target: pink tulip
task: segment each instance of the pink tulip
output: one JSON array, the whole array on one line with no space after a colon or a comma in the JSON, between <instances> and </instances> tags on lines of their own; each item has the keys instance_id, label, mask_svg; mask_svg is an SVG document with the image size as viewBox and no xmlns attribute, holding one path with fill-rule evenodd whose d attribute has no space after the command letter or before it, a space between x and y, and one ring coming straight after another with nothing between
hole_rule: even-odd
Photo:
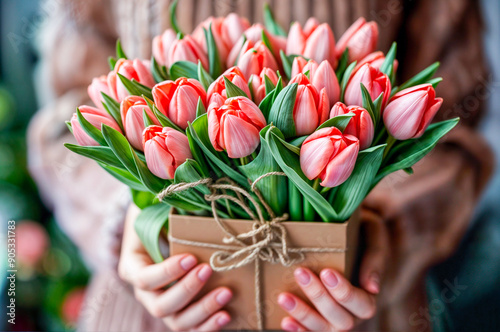
<instances>
[{"instance_id":1,"label":"pink tulip","mask_svg":"<svg viewBox=\"0 0 500 332\"><path fill-rule=\"evenodd\" d=\"M144 152L147 166L153 174L163 179L173 179L176 169L188 159L193 159L190 149L188 139L186 135L174 129L168 127L154 126L149 126L144 130L143 135Z\"/></svg>"},{"instance_id":2,"label":"pink tulip","mask_svg":"<svg viewBox=\"0 0 500 332\"><path fill-rule=\"evenodd\" d=\"M221 96L223 99L227 98L225 82L224 77L225 77L234 84L247 94L247 97L251 95L247 82L242 71L237 67L232 67L227 70L209 86L207 93L208 103L209 105L214 102L213 98L217 98L219 101ZM215 97L214 95L219 95Z\"/></svg>"},{"instance_id":3,"label":"pink tulip","mask_svg":"<svg viewBox=\"0 0 500 332\"><path fill-rule=\"evenodd\" d=\"M152 51L153 55L157 62L161 65L168 66L168 56L170 49L175 41L177 40L177 36L173 29L167 29L162 35L154 37L152 43Z\"/></svg>"},{"instance_id":4,"label":"pink tulip","mask_svg":"<svg viewBox=\"0 0 500 332\"><path fill-rule=\"evenodd\" d=\"M237 65L243 73L245 78L249 80L251 75L259 75L262 71L266 67L277 72L278 68L278 64L272 53L265 45L262 41L259 41L250 49L245 52L237 61Z\"/></svg>"},{"instance_id":5,"label":"pink tulip","mask_svg":"<svg viewBox=\"0 0 500 332\"><path fill-rule=\"evenodd\" d=\"M359 61L370 53L376 50L379 33L377 24L374 21L368 22L362 17L361 17L351 25L338 41L336 47L337 57L341 57L346 48L348 48L349 58L349 62Z\"/></svg>"},{"instance_id":6,"label":"pink tulip","mask_svg":"<svg viewBox=\"0 0 500 332\"><path fill-rule=\"evenodd\" d=\"M253 153L258 146L260 141L259 131L266 125L266 120L258 107L249 99L245 97L234 97L226 100L224 104L219 107L215 104L210 105L208 111L208 131L211 142L216 151L221 151L226 150L230 158L240 158L245 157Z\"/></svg>"},{"instance_id":7,"label":"pink tulip","mask_svg":"<svg viewBox=\"0 0 500 332\"><path fill-rule=\"evenodd\" d=\"M421 137L424 132L441 106L443 102L442 98L435 98L435 90L431 84L422 84L400 91L392 97L390 102L385 109L383 113L383 117L384 123L389 133L395 138L399 140L404 140Z\"/></svg>"},{"instance_id":8,"label":"pink tulip","mask_svg":"<svg viewBox=\"0 0 500 332\"><path fill-rule=\"evenodd\" d=\"M104 100L101 94L101 91L111 97L111 93L107 82L107 78L106 74L101 76L93 79L91 84L88 87L88 94L90 98L93 102L95 106L104 111L105 111L103 104Z\"/></svg>"},{"instance_id":9,"label":"pink tulip","mask_svg":"<svg viewBox=\"0 0 500 332\"><path fill-rule=\"evenodd\" d=\"M102 124L104 124L120 132L121 134L121 130L118 125L112 117L107 113L97 108L83 105L78 108L85 119L97 129L101 130ZM84 131L79 122L76 113L74 113L71 120L71 123L73 134L78 144L82 146L98 146L99 144Z\"/></svg>"},{"instance_id":10,"label":"pink tulip","mask_svg":"<svg viewBox=\"0 0 500 332\"><path fill-rule=\"evenodd\" d=\"M307 58L314 60L318 63L320 63L325 60L329 61L332 67L336 69L337 63L337 59L335 49L335 41L333 33L328 24L322 24L315 26L313 23L307 30L303 30L299 23L293 23L288 36L286 51L287 55L302 55Z\"/></svg>"},{"instance_id":11,"label":"pink tulip","mask_svg":"<svg viewBox=\"0 0 500 332\"><path fill-rule=\"evenodd\" d=\"M289 84L298 83L297 93L293 113L294 122L295 122L296 135L301 136L310 134L322 123L328 119L329 104L326 92L324 88L318 93L317 89L312 85L310 81L305 75L300 73L291 80Z\"/></svg>"},{"instance_id":12,"label":"pink tulip","mask_svg":"<svg viewBox=\"0 0 500 332\"><path fill-rule=\"evenodd\" d=\"M187 128L188 122L192 122L196 117L197 104L200 97L204 106L206 106L206 94L202 86L197 80L188 78L178 78L175 82L170 80L158 84L153 88L152 92L155 104L162 113L174 123L183 129Z\"/></svg>"},{"instance_id":13,"label":"pink tulip","mask_svg":"<svg viewBox=\"0 0 500 332\"><path fill-rule=\"evenodd\" d=\"M347 180L353 171L359 150L359 142L356 137L349 135L343 135L336 127L326 127L315 132L304 141L300 151L300 162L302 170L308 179L312 180L318 178L323 182L319 183L324 187L334 187L338 186Z\"/></svg>"},{"instance_id":14,"label":"pink tulip","mask_svg":"<svg viewBox=\"0 0 500 332\"><path fill-rule=\"evenodd\" d=\"M319 66L311 75L311 83L320 91L324 88L326 92L329 102L329 106L333 105L336 102L340 99L340 86L336 75L332 67L329 62L325 60Z\"/></svg>"},{"instance_id":15,"label":"pink tulip","mask_svg":"<svg viewBox=\"0 0 500 332\"><path fill-rule=\"evenodd\" d=\"M309 72L309 77L313 77L315 72L318 67L318 63L316 61L312 60L307 60L300 56L296 56L293 61L292 66L291 73L291 77L295 77L297 74L301 73L306 74L304 73Z\"/></svg>"},{"instance_id":16,"label":"pink tulip","mask_svg":"<svg viewBox=\"0 0 500 332\"><path fill-rule=\"evenodd\" d=\"M380 70L380 68L385 60L385 57L384 53L380 51L376 51L376 52L371 53L358 62L354 69L352 74L354 75L356 71L360 69L364 64L370 64L372 67ZM394 71L396 71L398 67L398 61L395 59L393 63L394 69Z\"/></svg>"},{"instance_id":17,"label":"pink tulip","mask_svg":"<svg viewBox=\"0 0 500 332\"><path fill-rule=\"evenodd\" d=\"M362 106L362 91L360 86L361 82L365 86L373 101L383 92L384 93L382 105L382 109L386 105L391 92L391 84L388 76L384 74L369 64L365 64L351 77L345 91L344 100L347 105L353 105Z\"/></svg>"},{"instance_id":18,"label":"pink tulip","mask_svg":"<svg viewBox=\"0 0 500 332\"><path fill-rule=\"evenodd\" d=\"M275 71L268 68L264 68L259 76L253 74L250 79L250 86L251 84L253 98L256 104L259 104L263 100L266 95L265 82L266 75L275 86L278 81L278 77Z\"/></svg>"},{"instance_id":19,"label":"pink tulip","mask_svg":"<svg viewBox=\"0 0 500 332\"><path fill-rule=\"evenodd\" d=\"M203 49L206 53L207 51L206 40L204 30L209 28L211 23L212 33L217 46L218 52L222 62L225 63L229 53L235 44L244 32L246 30L250 27L248 20L234 13L230 13L227 17L217 17L219 18L210 17L198 25L193 32L193 37Z\"/></svg>"},{"instance_id":20,"label":"pink tulip","mask_svg":"<svg viewBox=\"0 0 500 332\"><path fill-rule=\"evenodd\" d=\"M361 107L357 106L351 106L347 107L344 103L338 102L331 108L330 119L336 116L350 113L354 113L354 116L353 116L343 132L344 135L348 134L356 137L359 139L360 149L363 150L371 146L374 136L374 125L370 115L367 110Z\"/></svg>"},{"instance_id":21,"label":"pink tulip","mask_svg":"<svg viewBox=\"0 0 500 332\"><path fill-rule=\"evenodd\" d=\"M194 38L188 35L187 35L180 39L174 41L168 53L167 61L167 65L170 66L178 61L185 61L192 62L198 65L198 60L201 61L202 66L208 71L208 59L207 54L200 45L196 42Z\"/></svg>"},{"instance_id":22,"label":"pink tulip","mask_svg":"<svg viewBox=\"0 0 500 332\"><path fill-rule=\"evenodd\" d=\"M113 98L120 102L128 96L129 94L127 90L121 81L117 74L121 74L129 80L134 79L142 84L152 88L156 84L150 69L150 62L146 60L142 60L134 59L136 60L119 59L114 68L114 70L109 73L107 79L110 92Z\"/></svg>"},{"instance_id":23,"label":"pink tulip","mask_svg":"<svg viewBox=\"0 0 500 332\"><path fill-rule=\"evenodd\" d=\"M16 225L16 243L17 259L21 265L33 268L42 258L46 252L50 244L50 241L46 230L41 224L34 221L25 220Z\"/></svg>"},{"instance_id":24,"label":"pink tulip","mask_svg":"<svg viewBox=\"0 0 500 332\"><path fill-rule=\"evenodd\" d=\"M286 38L280 36L276 36L270 33L260 24L255 24L247 29L234 45L229 54L227 61L227 67L231 67L235 65L237 60L248 50L252 48L257 42L262 41L262 34L265 34L271 45L270 45L272 53L277 57L279 56L281 50L285 50L286 46Z\"/></svg>"},{"instance_id":25,"label":"pink tulip","mask_svg":"<svg viewBox=\"0 0 500 332\"><path fill-rule=\"evenodd\" d=\"M149 117L156 125L161 125L148 106L146 102L142 97L136 96L128 96L121 102L120 108L121 116L126 137L133 147L138 150L143 151L142 133L146 127L144 121L143 112L146 111L146 113Z\"/></svg>"}]
</instances>

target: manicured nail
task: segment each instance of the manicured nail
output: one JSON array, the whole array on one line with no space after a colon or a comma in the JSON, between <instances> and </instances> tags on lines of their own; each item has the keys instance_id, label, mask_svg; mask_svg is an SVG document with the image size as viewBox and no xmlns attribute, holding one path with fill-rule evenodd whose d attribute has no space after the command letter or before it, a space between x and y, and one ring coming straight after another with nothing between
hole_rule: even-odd
<instances>
[{"instance_id":1,"label":"manicured nail","mask_svg":"<svg viewBox=\"0 0 500 332\"><path fill-rule=\"evenodd\" d=\"M378 273L376 272L372 272L370 276L371 283L372 285L371 287L374 293L378 294L380 290L380 277Z\"/></svg>"},{"instance_id":2,"label":"manicured nail","mask_svg":"<svg viewBox=\"0 0 500 332\"><path fill-rule=\"evenodd\" d=\"M287 321L283 323L282 328L287 331L299 331L300 329L300 327L292 321L288 320Z\"/></svg>"},{"instance_id":3,"label":"manicured nail","mask_svg":"<svg viewBox=\"0 0 500 332\"><path fill-rule=\"evenodd\" d=\"M330 288L334 288L337 286L338 282L338 277L330 270L326 269L321 272L320 276L326 286Z\"/></svg>"},{"instance_id":4,"label":"manicured nail","mask_svg":"<svg viewBox=\"0 0 500 332\"><path fill-rule=\"evenodd\" d=\"M311 278L309 274L305 269L301 268L297 268L294 272L295 277L300 284L303 285L308 285L311 280Z\"/></svg>"},{"instance_id":5,"label":"manicured nail","mask_svg":"<svg viewBox=\"0 0 500 332\"><path fill-rule=\"evenodd\" d=\"M290 296L286 294L280 294L278 298L278 302L282 308L286 310L286 311L290 311L294 309L296 304L294 299Z\"/></svg>"},{"instance_id":6,"label":"manicured nail","mask_svg":"<svg viewBox=\"0 0 500 332\"><path fill-rule=\"evenodd\" d=\"M232 293L227 289L222 289L216 296L216 300L218 304L222 306L226 304L230 301L232 297Z\"/></svg>"},{"instance_id":7,"label":"manicured nail","mask_svg":"<svg viewBox=\"0 0 500 332\"><path fill-rule=\"evenodd\" d=\"M180 260L180 264L183 270L184 269L186 271L191 269L191 268L195 266L196 262L197 262L195 257L190 255L189 255Z\"/></svg>"},{"instance_id":8,"label":"manicured nail","mask_svg":"<svg viewBox=\"0 0 500 332\"><path fill-rule=\"evenodd\" d=\"M208 265L205 265L199 270L198 275L197 273L199 279L204 282L208 280L210 278L212 271L212 270Z\"/></svg>"},{"instance_id":9,"label":"manicured nail","mask_svg":"<svg viewBox=\"0 0 500 332\"><path fill-rule=\"evenodd\" d=\"M229 323L231 319L229 315L225 314L222 314L223 315L219 315L221 316L217 318L217 322L218 326L223 326Z\"/></svg>"}]
</instances>

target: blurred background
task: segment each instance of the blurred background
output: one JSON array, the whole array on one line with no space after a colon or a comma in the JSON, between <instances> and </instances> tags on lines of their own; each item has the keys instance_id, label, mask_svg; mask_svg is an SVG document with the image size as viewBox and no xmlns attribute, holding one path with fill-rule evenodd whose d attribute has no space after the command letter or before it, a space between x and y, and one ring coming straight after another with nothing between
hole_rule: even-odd
<instances>
[{"instance_id":1,"label":"blurred background","mask_svg":"<svg viewBox=\"0 0 500 332\"><path fill-rule=\"evenodd\" d=\"M31 117L41 106L43 100L34 84L37 69L38 33L47 14L40 8L40 0L0 0L0 201L1 239L5 243L8 220L16 220L18 267L16 291L16 326L8 325L4 313L0 314L0 330L70 330L74 328L89 276L88 270L82 262L77 249L61 231L39 197L36 187L27 170L26 161L26 128ZM482 128L485 136L495 150L497 161L497 171L476 211L475 219L458 252L451 258L433 270L429 276L428 288L429 298L428 318L436 328L453 325L461 331L487 331L500 326L500 281L498 277L500 270L498 255L500 251L500 158L500 59L500 2L496 0L481 0L481 6L485 25L484 44L492 75L484 78L487 83L488 115L483 119ZM458 278L460 282L454 301L443 301L443 290L451 287ZM5 307L7 280L2 276L0 286ZM6 271L6 254L0 254L1 271Z\"/></svg>"}]
</instances>

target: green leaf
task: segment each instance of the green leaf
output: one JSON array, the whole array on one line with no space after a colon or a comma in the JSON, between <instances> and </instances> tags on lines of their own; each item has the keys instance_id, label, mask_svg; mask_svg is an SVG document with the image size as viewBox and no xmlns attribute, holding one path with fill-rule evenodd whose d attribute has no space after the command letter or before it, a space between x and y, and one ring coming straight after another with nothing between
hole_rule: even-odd
<instances>
[{"instance_id":1,"label":"green leaf","mask_svg":"<svg viewBox=\"0 0 500 332\"><path fill-rule=\"evenodd\" d=\"M207 112L203 103L201 99L201 97L199 97L196 110L196 117L198 117L206 113Z\"/></svg>"},{"instance_id":2,"label":"green leaf","mask_svg":"<svg viewBox=\"0 0 500 332\"><path fill-rule=\"evenodd\" d=\"M288 79L292 78L291 77L291 74L293 62L293 60L289 60L291 59L287 56L286 55L283 50L280 50L280 55L282 62L283 68Z\"/></svg>"},{"instance_id":3,"label":"green leaf","mask_svg":"<svg viewBox=\"0 0 500 332\"><path fill-rule=\"evenodd\" d=\"M104 100L103 105L108 113L110 114L120 127L122 129L124 128L123 127L120 110L120 103L119 103L114 99L102 91L101 94Z\"/></svg>"},{"instance_id":4,"label":"green leaf","mask_svg":"<svg viewBox=\"0 0 500 332\"><path fill-rule=\"evenodd\" d=\"M210 24L209 29L204 29L205 36L206 40L207 50L209 65L209 72L212 77L219 77L222 73L222 66L220 57L218 53L217 47L212 31L212 24Z\"/></svg>"},{"instance_id":5,"label":"green leaf","mask_svg":"<svg viewBox=\"0 0 500 332\"><path fill-rule=\"evenodd\" d=\"M131 189L132 199L135 205L139 207L140 209L144 209L152 205L155 201L155 199L157 203L156 196L149 192L145 191L140 191L133 189Z\"/></svg>"},{"instance_id":6,"label":"green leaf","mask_svg":"<svg viewBox=\"0 0 500 332\"><path fill-rule=\"evenodd\" d=\"M118 59L124 58L122 59L128 59L128 58L123 50L120 40L119 38L116 43L116 55Z\"/></svg>"},{"instance_id":7,"label":"green leaf","mask_svg":"<svg viewBox=\"0 0 500 332\"><path fill-rule=\"evenodd\" d=\"M356 67L357 61L355 61L349 65L345 71L342 77L341 84L340 83L341 89L341 102L344 102L344 96L345 90L350 79L352 73L355 67Z\"/></svg>"},{"instance_id":8,"label":"green leaf","mask_svg":"<svg viewBox=\"0 0 500 332\"><path fill-rule=\"evenodd\" d=\"M125 168L115 155L111 148L104 146L82 146L66 143L65 142L64 146L73 152L86 157L107 165L118 168L125 169Z\"/></svg>"},{"instance_id":9,"label":"green leaf","mask_svg":"<svg viewBox=\"0 0 500 332\"><path fill-rule=\"evenodd\" d=\"M151 99L153 98L151 88L148 87L140 83L134 79L130 80L124 76L118 73L119 74L117 74L121 81L124 85L127 90L131 95L140 96L144 95Z\"/></svg>"},{"instance_id":10,"label":"green leaf","mask_svg":"<svg viewBox=\"0 0 500 332\"><path fill-rule=\"evenodd\" d=\"M107 145L100 130L95 127L89 122L87 121L78 108L77 107L77 112L76 110L78 120L83 130L93 139L99 144L102 146L106 146Z\"/></svg>"},{"instance_id":11,"label":"green leaf","mask_svg":"<svg viewBox=\"0 0 500 332\"><path fill-rule=\"evenodd\" d=\"M159 178L152 174L145 163L141 160L139 158L135 152L131 151L132 153L133 159L140 177L141 181L152 193L157 194L164 188L165 180ZM133 149L130 147L131 150Z\"/></svg>"},{"instance_id":12,"label":"green leaf","mask_svg":"<svg viewBox=\"0 0 500 332\"><path fill-rule=\"evenodd\" d=\"M270 93L275 89L275 85L274 84L271 80L267 75L264 75L265 90L266 94L266 95Z\"/></svg>"},{"instance_id":13,"label":"green leaf","mask_svg":"<svg viewBox=\"0 0 500 332\"><path fill-rule=\"evenodd\" d=\"M147 113L145 108L143 108L143 121L146 128L150 126L155 125L155 124L152 119L151 119Z\"/></svg>"},{"instance_id":14,"label":"green leaf","mask_svg":"<svg viewBox=\"0 0 500 332\"><path fill-rule=\"evenodd\" d=\"M384 61L381 66L380 69L381 72L389 76L390 77L392 76L393 70L394 61L396 57L397 47L397 43L393 42L390 49L387 54Z\"/></svg>"},{"instance_id":15,"label":"green leaf","mask_svg":"<svg viewBox=\"0 0 500 332\"><path fill-rule=\"evenodd\" d=\"M287 185L287 178L284 176L279 176L273 175L262 179L255 185L276 215L281 215L286 212L288 200ZM255 181L259 177L270 172L281 172L281 169L275 160L270 150L268 145L265 141L265 136L270 127L270 124L260 131L261 148L256 158L248 164L239 167L242 173L246 175L251 181Z\"/></svg>"},{"instance_id":16,"label":"green leaf","mask_svg":"<svg viewBox=\"0 0 500 332\"><path fill-rule=\"evenodd\" d=\"M196 64L191 62L185 61L178 61L171 65L170 70L170 78L175 81L177 79L183 77L189 78L198 79L198 68Z\"/></svg>"},{"instance_id":17,"label":"green leaf","mask_svg":"<svg viewBox=\"0 0 500 332\"><path fill-rule=\"evenodd\" d=\"M151 58L151 70L153 75L156 82L157 83L164 82L162 81L168 80L168 73L166 67L159 64L154 57L153 55Z\"/></svg>"},{"instance_id":18,"label":"green leaf","mask_svg":"<svg viewBox=\"0 0 500 332\"><path fill-rule=\"evenodd\" d=\"M379 114L376 114L374 110L375 110L375 106L371 98L370 94L366 88L363 83L360 83L360 87L362 92L362 105L368 112L375 126L377 125L378 121Z\"/></svg>"},{"instance_id":19,"label":"green leaf","mask_svg":"<svg viewBox=\"0 0 500 332\"><path fill-rule=\"evenodd\" d=\"M264 3L264 10L263 14L264 18L264 23L267 30L273 35L286 37L287 35L286 33L278 23L277 23L271 10L268 3Z\"/></svg>"},{"instance_id":20,"label":"green leaf","mask_svg":"<svg viewBox=\"0 0 500 332\"><path fill-rule=\"evenodd\" d=\"M168 222L168 218L171 207L167 204L163 203L159 203L143 209L136 219L134 225L135 230L145 248L155 263L161 263L164 259L161 253L159 244L160 234Z\"/></svg>"},{"instance_id":21,"label":"green leaf","mask_svg":"<svg viewBox=\"0 0 500 332\"><path fill-rule=\"evenodd\" d=\"M351 119L356 114L352 113L346 113L348 114L344 114L336 116L326 121L317 128L316 131L324 128L331 127L335 127L341 131L342 132L344 131L346 127L349 123Z\"/></svg>"},{"instance_id":22,"label":"green leaf","mask_svg":"<svg viewBox=\"0 0 500 332\"><path fill-rule=\"evenodd\" d=\"M198 60L198 70L197 75L198 73L198 78L205 90L208 90L209 86L214 82L214 80L206 71L203 67L200 60L199 62Z\"/></svg>"},{"instance_id":23,"label":"green leaf","mask_svg":"<svg viewBox=\"0 0 500 332\"><path fill-rule=\"evenodd\" d=\"M431 84L433 87L434 88L438 87L436 86L444 79L441 77L436 77L438 78L434 78L427 81L426 83Z\"/></svg>"},{"instance_id":24,"label":"green leaf","mask_svg":"<svg viewBox=\"0 0 500 332\"><path fill-rule=\"evenodd\" d=\"M117 59L113 57L109 56L111 57L108 57L108 63L110 67L110 70L113 71L116 65L117 61Z\"/></svg>"},{"instance_id":25,"label":"green leaf","mask_svg":"<svg viewBox=\"0 0 500 332\"><path fill-rule=\"evenodd\" d=\"M303 203L304 199L302 195L295 185L294 182L289 179L288 178L289 201L289 206L288 204L289 209L290 221L304 221L303 212Z\"/></svg>"},{"instance_id":26,"label":"green leaf","mask_svg":"<svg viewBox=\"0 0 500 332\"><path fill-rule=\"evenodd\" d=\"M295 185L302 194L316 210L322 219L322 220L326 222L341 221L336 212L325 198L319 193L312 188L311 183L301 170L299 157L284 146L279 138L279 137L284 138L282 133L275 127L271 127L266 134L265 140L269 147L276 161L282 170Z\"/></svg>"},{"instance_id":27,"label":"green leaf","mask_svg":"<svg viewBox=\"0 0 500 332\"><path fill-rule=\"evenodd\" d=\"M267 121L268 120L270 111L274 101L283 88L282 83L282 79L283 78L279 77L277 84L274 90L269 93L266 94L266 95L259 105L259 108L262 112Z\"/></svg>"},{"instance_id":28,"label":"green leaf","mask_svg":"<svg viewBox=\"0 0 500 332\"><path fill-rule=\"evenodd\" d=\"M246 97L248 98L247 94L237 86L233 83L225 76L223 76L225 84L226 94L228 98L241 96Z\"/></svg>"},{"instance_id":29,"label":"green leaf","mask_svg":"<svg viewBox=\"0 0 500 332\"><path fill-rule=\"evenodd\" d=\"M304 136L298 137L294 139L289 142L290 144L300 148L303 143L308 137L308 135L306 135Z\"/></svg>"},{"instance_id":30,"label":"green leaf","mask_svg":"<svg viewBox=\"0 0 500 332\"><path fill-rule=\"evenodd\" d=\"M348 64L349 57L348 48L346 48L343 53L339 61L339 63L336 70L336 75L339 82L343 76Z\"/></svg>"},{"instance_id":31,"label":"green leaf","mask_svg":"<svg viewBox=\"0 0 500 332\"><path fill-rule=\"evenodd\" d=\"M293 113L298 86L297 82L287 86L279 93L270 110L269 117L268 121L274 124L278 128L279 128L286 138L293 137L296 135L295 122L294 124Z\"/></svg>"},{"instance_id":32,"label":"green leaf","mask_svg":"<svg viewBox=\"0 0 500 332\"><path fill-rule=\"evenodd\" d=\"M204 153L206 157L210 160L225 174L242 186L248 189L249 185L246 177L240 173L229 166L228 163L223 160L224 153L218 152L214 149L210 141L208 134L208 127L207 114L203 114L203 115L199 117L191 124L189 124L189 128L190 134L194 140Z\"/></svg>"},{"instance_id":33,"label":"green leaf","mask_svg":"<svg viewBox=\"0 0 500 332\"><path fill-rule=\"evenodd\" d=\"M65 121L65 123L68 129L71 133L72 135L73 133L73 129L70 121Z\"/></svg>"},{"instance_id":34,"label":"green leaf","mask_svg":"<svg viewBox=\"0 0 500 332\"><path fill-rule=\"evenodd\" d=\"M274 51L272 47L272 44L267 35L265 30L262 30L261 35L261 39L263 43L269 50L273 56L274 57L276 57L274 53Z\"/></svg>"},{"instance_id":35,"label":"green leaf","mask_svg":"<svg viewBox=\"0 0 500 332\"><path fill-rule=\"evenodd\" d=\"M431 65L416 75L411 78L400 86L399 86L397 91L401 91L401 90L428 82L433 76L439 68L440 64L439 62L436 62Z\"/></svg>"},{"instance_id":36,"label":"green leaf","mask_svg":"<svg viewBox=\"0 0 500 332\"><path fill-rule=\"evenodd\" d=\"M123 135L114 129L108 126L104 125L102 127L102 131L104 138L109 146L113 151L116 156L129 172L137 178L140 178L136 166L134 162L133 150L128 141Z\"/></svg>"},{"instance_id":37,"label":"green leaf","mask_svg":"<svg viewBox=\"0 0 500 332\"><path fill-rule=\"evenodd\" d=\"M135 177L128 171L121 168L117 168L100 163L99 164L103 169L114 177L118 180L126 185L132 189L140 191L147 191L147 189L140 181L140 180Z\"/></svg>"},{"instance_id":38,"label":"green leaf","mask_svg":"<svg viewBox=\"0 0 500 332\"><path fill-rule=\"evenodd\" d=\"M191 159L187 159L186 161L177 168L174 177L174 181L176 184L185 182L186 183L194 182L207 178L202 173L202 168L196 161ZM203 194L211 194L210 190L204 185L198 185L198 186L188 190L190 191L196 189L200 191Z\"/></svg>"},{"instance_id":39,"label":"green leaf","mask_svg":"<svg viewBox=\"0 0 500 332\"><path fill-rule=\"evenodd\" d=\"M183 133L184 133L184 130L175 124L168 118L162 113L159 110L153 102L153 101L148 98L144 96L143 96L149 107L153 112L153 113L157 119L163 127L169 127L177 130Z\"/></svg>"},{"instance_id":40,"label":"green leaf","mask_svg":"<svg viewBox=\"0 0 500 332\"><path fill-rule=\"evenodd\" d=\"M459 118L452 119L431 124L420 138L412 139L398 142L394 144L387 157L387 160L378 174L374 182L374 185L380 181L384 177L393 172L411 167L420 160L434 148L440 139L456 126L459 121Z\"/></svg>"},{"instance_id":41,"label":"green leaf","mask_svg":"<svg viewBox=\"0 0 500 332\"><path fill-rule=\"evenodd\" d=\"M176 11L178 3L178 0L174 0L170 6L169 10L170 12L170 20L171 26L177 34L182 34L182 32L179 26L176 15Z\"/></svg>"}]
</instances>

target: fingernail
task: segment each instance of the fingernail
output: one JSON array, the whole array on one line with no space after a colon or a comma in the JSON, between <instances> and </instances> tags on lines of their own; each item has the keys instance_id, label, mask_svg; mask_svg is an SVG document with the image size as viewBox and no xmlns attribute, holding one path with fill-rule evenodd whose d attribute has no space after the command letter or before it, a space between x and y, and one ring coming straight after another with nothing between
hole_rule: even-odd
<instances>
[{"instance_id":1,"label":"fingernail","mask_svg":"<svg viewBox=\"0 0 500 332\"><path fill-rule=\"evenodd\" d=\"M379 293L380 289L380 277L378 273L376 272L372 272L370 276L370 279L372 284L372 288L375 293Z\"/></svg>"},{"instance_id":2,"label":"fingernail","mask_svg":"<svg viewBox=\"0 0 500 332\"><path fill-rule=\"evenodd\" d=\"M286 294L280 294L278 298L278 302L282 308L286 310L286 311L290 311L293 310L296 304L294 299L290 296Z\"/></svg>"},{"instance_id":3,"label":"fingernail","mask_svg":"<svg viewBox=\"0 0 500 332\"><path fill-rule=\"evenodd\" d=\"M222 289L216 296L216 300L218 304L222 306L229 302L232 297L232 293L227 289Z\"/></svg>"},{"instance_id":4,"label":"fingernail","mask_svg":"<svg viewBox=\"0 0 500 332\"><path fill-rule=\"evenodd\" d=\"M311 278L309 274L305 269L301 268L297 268L294 273L295 276L297 280L300 284L305 285L309 284Z\"/></svg>"},{"instance_id":5,"label":"fingernail","mask_svg":"<svg viewBox=\"0 0 500 332\"><path fill-rule=\"evenodd\" d=\"M334 288L336 287L338 283L338 279L336 275L330 270L323 270L320 276L326 286L330 288Z\"/></svg>"},{"instance_id":6,"label":"fingernail","mask_svg":"<svg viewBox=\"0 0 500 332\"><path fill-rule=\"evenodd\" d=\"M183 270L184 269L186 271L191 269L196 263L197 262L194 256L189 255L180 260L180 264Z\"/></svg>"},{"instance_id":7,"label":"fingernail","mask_svg":"<svg viewBox=\"0 0 500 332\"><path fill-rule=\"evenodd\" d=\"M208 265L204 265L199 271L197 275L200 280L204 282L208 280L210 278L212 271L212 270Z\"/></svg>"},{"instance_id":8,"label":"fingernail","mask_svg":"<svg viewBox=\"0 0 500 332\"><path fill-rule=\"evenodd\" d=\"M217 319L217 323L219 326L223 326L229 323L231 319L229 315L225 314L223 314Z\"/></svg>"},{"instance_id":9,"label":"fingernail","mask_svg":"<svg viewBox=\"0 0 500 332\"><path fill-rule=\"evenodd\" d=\"M287 321L283 324L282 328L287 331L299 331L300 327L292 321Z\"/></svg>"}]
</instances>

